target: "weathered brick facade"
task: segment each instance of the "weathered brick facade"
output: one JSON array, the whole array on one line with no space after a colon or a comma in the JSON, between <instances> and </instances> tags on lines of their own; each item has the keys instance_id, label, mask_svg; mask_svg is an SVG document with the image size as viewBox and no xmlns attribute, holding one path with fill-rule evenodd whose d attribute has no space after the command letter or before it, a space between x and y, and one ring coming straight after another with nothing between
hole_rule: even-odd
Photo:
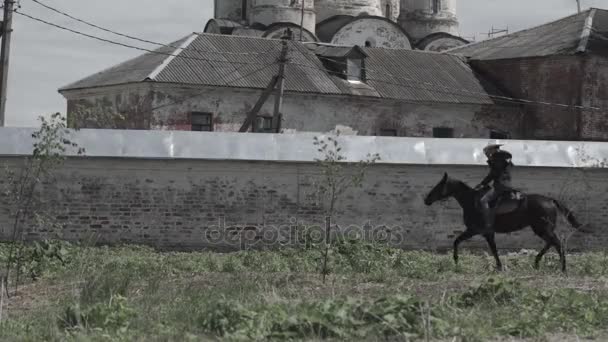
<instances>
[{"instance_id":1,"label":"weathered brick facade","mask_svg":"<svg viewBox=\"0 0 608 342\"><path fill-rule=\"evenodd\" d=\"M608 141L608 114L606 110L608 107L608 59L604 57L590 56L585 59L584 69L585 68L582 96L582 105L586 107L595 108L601 108L598 110L583 110L581 118L581 137L585 140L591 140Z\"/></svg>"},{"instance_id":2,"label":"weathered brick facade","mask_svg":"<svg viewBox=\"0 0 608 342\"><path fill-rule=\"evenodd\" d=\"M30 240L52 237L101 243L115 243L126 242L147 244L161 248L233 250L248 247L276 247L278 242L286 244L293 241L299 226L322 226L324 218L318 192L319 168L313 163L290 163L231 161L78 158L69 160L37 193L36 210L49 216L58 224L58 228L38 227L30 221L32 228L27 235ZM450 248L456 235L464 229L459 208L454 201L430 207L423 206L423 198L444 172L472 184L481 179L485 170L478 166L375 165L369 170L362 188L349 191L338 204L337 222L343 231L352 226L359 232L375 233L377 238L389 237L394 245L405 248ZM576 249L598 249L608 247L608 178L606 169L582 170L573 169L520 167L515 170L514 183L525 191L550 195L561 199L574 210L581 221L592 224L593 234L574 233L567 246ZM499 248L540 248L543 242L528 231L498 237ZM10 211L5 197L1 197L0 208L1 238L8 239L11 233ZM0 161L14 168L22 164L21 159L4 157ZM485 248L485 242L478 238L467 245ZM562 221L560 234L571 232Z\"/></svg>"},{"instance_id":3,"label":"weathered brick facade","mask_svg":"<svg viewBox=\"0 0 608 342\"><path fill-rule=\"evenodd\" d=\"M500 102L491 105L435 103L417 103L394 100L352 96L353 97L310 94L286 94L283 104L283 119L282 128L287 131L310 132L329 132L340 126L352 129L360 135L376 136L383 130L394 130L398 136L419 137L432 137L434 127L446 127L454 129L454 137L467 138L489 138L491 129L509 132L514 139L523 138L522 131L523 121L520 106L516 104ZM71 127L136 129L191 130L191 113L196 112L210 113L213 117L213 130L219 132L237 132L245 119L247 114L255 105L261 93L256 90L149 83L71 91L65 94L68 98L68 120ZM77 122L77 112L92 112L98 120ZM268 101L261 109L259 116L272 117L274 102ZM110 120L121 113L120 120Z\"/></svg>"},{"instance_id":4,"label":"weathered brick facade","mask_svg":"<svg viewBox=\"0 0 608 342\"><path fill-rule=\"evenodd\" d=\"M608 141L608 89L606 85L608 81L608 60L605 56L587 54L582 55L547 56L543 57L487 60L473 60L469 62L475 70L498 86L510 97L532 101L521 105L523 116L521 134L525 139L603 141Z\"/></svg>"},{"instance_id":5,"label":"weathered brick facade","mask_svg":"<svg viewBox=\"0 0 608 342\"><path fill-rule=\"evenodd\" d=\"M472 67L486 77L502 87L511 97L539 102L561 104L572 106L582 105L583 93L583 81L586 76L584 65L585 58L578 56L552 56L550 57L513 59L507 60L480 60L471 62ZM533 104L522 105L524 115L523 136L527 139L550 140L582 140L586 138L581 132L581 113L578 109L547 105ZM594 130L601 131L598 126Z\"/></svg>"}]
</instances>

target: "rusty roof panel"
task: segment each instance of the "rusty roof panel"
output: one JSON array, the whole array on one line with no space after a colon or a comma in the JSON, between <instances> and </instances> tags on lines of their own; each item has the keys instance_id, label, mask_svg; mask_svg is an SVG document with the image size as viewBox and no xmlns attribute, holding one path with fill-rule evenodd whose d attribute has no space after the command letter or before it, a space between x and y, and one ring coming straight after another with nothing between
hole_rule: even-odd
<instances>
[{"instance_id":1,"label":"rusty roof panel","mask_svg":"<svg viewBox=\"0 0 608 342\"><path fill-rule=\"evenodd\" d=\"M188 36L164 47L154 50L155 53L150 52L87 77L61 88L60 91L64 90L73 89L96 87L136 82L140 82L144 80L161 64L177 49L173 47L182 45L186 41Z\"/></svg>"},{"instance_id":2,"label":"rusty roof panel","mask_svg":"<svg viewBox=\"0 0 608 342\"><path fill-rule=\"evenodd\" d=\"M201 34L181 54L182 58L177 58L158 75L154 80L160 82L197 84L264 89L272 78L278 71L277 61L280 56L282 45L280 40L230 36ZM286 69L286 75L285 90L295 92L333 94L339 94L340 90L318 63L314 63L314 53L300 44L289 42L289 56L290 64Z\"/></svg>"},{"instance_id":3,"label":"rusty roof panel","mask_svg":"<svg viewBox=\"0 0 608 342\"><path fill-rule=\"evenodd\" d=\"M484 82L458 56L427 52L423 53L409 50L396 50L376 48L365 48L364 50L369 56L366 60L366 71L367 83L375 88L382 97L396 99L429 102L467 103L485 103L489 104L493 102L484 86Z\"/></svg>"},{"instance_id":4,"label":"rusty roof panel","mask_svg":"<svg viewBox=\"0 0 608 342\"><path fill-rule=\"evenodd\" d=\"M608 40L606 29L608 25L608 11L593 8L578 14L572 15L556 21L496 38L466 45L449 50L448 53L458 54L476 60L489 60L536 57L559 55L570 55L591 50L607 50Z\"/></svg>"},{"instance_id":5,"label":"rusty roof panel","mask_svg":"<svg viewBox=\"0 0 608 342\"><path fill-rule=\"evenodd\" d=\"M365 60L366 86L348 82L328 72L320 59L325 57L316 55L314 49L309 45L289 40L288 64L286 68L285 90L288 92L383 98L407 101L488 104L493 103L483 80L476 75L460 57L453 55L407 50L375 48L361 48L362 53L368 54ZM167 83L257 89L264 89L272 78L278 73L278 61L282 47L282 40L207 34L193 34L173 44L181 48L163 48L162 54L149 53L101 73L92 76L67 87L61 90L97 87L125 83L149 81Z\"/></svg>"}]
</instances>

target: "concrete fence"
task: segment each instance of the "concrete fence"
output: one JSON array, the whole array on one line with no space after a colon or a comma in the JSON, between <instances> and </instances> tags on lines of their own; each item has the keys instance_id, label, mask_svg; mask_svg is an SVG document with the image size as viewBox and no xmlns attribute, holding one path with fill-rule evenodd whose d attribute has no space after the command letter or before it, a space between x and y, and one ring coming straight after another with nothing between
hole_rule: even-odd
<instances>
[{"instance_id":1,"label":"concrete fence","mask_svg":"<svg viewBox=\"0 0 608 342\"><path fill-rule=\"evenodd\" d=\"M320 239L324 223L323 195L319 193L320 169L314 158L320 158L310 134L281 135L209 133L83 130L74 133L73 139L86 149L86 156L72 156L37 188L35 207L43 222L32 217L27 222L27 239L57 238L102 243L136 243L171 249L203 249L232 250L244 248L270 248L297 243L303 238ZM341 232L385 241L403 248L449 249L457 235L464 230L460 209L454 200L426 207L422 199L447 171L453 177L474 185L486 174L485 161L481 151L488 140L386 138L348 136L339 138L349 173L357 161L372 153L379 153L382 161L369 168L361 188L350 188L338 203L335 223ZM608 143L506 141L505 148L515 154L514 184L524 191L552 196L564 201L593 232L585 234L572 231L562 219L559 231L562 236L570 236L568 247L576 249L604 249L608 244L608 171L603 163L608 155ZM23 156L31 152L31 129L0 129L0 164L17 171L23 164ZM499 248L540 248L543 242L528 230L498 237ZM14 209L5 195L0 200L0 239L9 239L12 233L12 217ZM467 245L485 248L485 242L478 238ZM7 179L1 178L0 187L7 187Z\"/></svg>"}]
</instances>

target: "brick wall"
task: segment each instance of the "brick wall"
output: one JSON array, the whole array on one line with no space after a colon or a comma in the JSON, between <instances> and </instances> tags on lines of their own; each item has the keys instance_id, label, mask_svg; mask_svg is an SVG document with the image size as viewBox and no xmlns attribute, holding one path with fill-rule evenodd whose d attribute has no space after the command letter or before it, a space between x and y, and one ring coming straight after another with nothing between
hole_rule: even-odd
<instances>
[{"instance_id":1,"label":"brick wall","mask_svg":"<svg viewBox=\"0 0 608 342\"><path fill-rule=\"evenodd\" d=\"M204 248L227 250L256 246L274 246L292 241L299 225L320 226L324 220L318 192L319 170L313 163L286 163L264 162L186 160L176 161L141 159L93 158L71 159L42 186L37 194L36 209L58 223L55 229L48 224L41 227L30 221L29 239L56 237L71 240L82 240L103 243L127 242L148 244L156 247L181 249ZM379 237L390 237L394 245L405 248L450 248L456 235L464 229L459 209L454 201L427 207L423 203L424 196L441 177L444 171L471 184L477 183L483 176L484 168L476 166L451 166L375 165L369 171L362 188L349 191L339 203L337 222L343 230L374 233ZM526 167L517 169L514 175L516 185L527 191L555 196L564 200L584 222L592 222L595 234L575 233L569 243L570 247L581 249L598 249L608 247L608 171ZM540 248L543 240L533 237L529 229L523 232L498 237L499 248ZM0 197L0 237L6 239L11 235L10 210L4 197ZM20 159L3 157L0 162L14 168L22 164ZM477 238L466 246L485 247L485 242ZM569 232L562 219L560 233Z\"/></svg>"}]
</instances>

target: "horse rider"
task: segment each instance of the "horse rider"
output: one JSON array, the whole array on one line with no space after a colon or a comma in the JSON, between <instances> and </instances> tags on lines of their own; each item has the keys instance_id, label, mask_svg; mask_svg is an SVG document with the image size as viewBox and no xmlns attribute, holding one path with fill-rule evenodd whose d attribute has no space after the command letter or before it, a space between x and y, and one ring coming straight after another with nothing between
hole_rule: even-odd
<instances>
[{"instance_id":1,"label":"horse rider","mask_svg":"<svg viewBox=\"0 0 608 342\"><path fill-rule=\"evenodd\" d=\"M480 192L492 183L488 190L480 197L479 202L482 215L484 232L492 232L494 223L495 213L495 209L499 203L495 203L494 209L491 205L494 201L499 202L504 195L509 194L513 191L511 184L511 169L514 165L512 162L512 155L508 152L500 149L504 145L492 144L484 148L484 153L488 159L487 162L490 168L490 172L475 189Z\"/></svg>"}]
</instances>

